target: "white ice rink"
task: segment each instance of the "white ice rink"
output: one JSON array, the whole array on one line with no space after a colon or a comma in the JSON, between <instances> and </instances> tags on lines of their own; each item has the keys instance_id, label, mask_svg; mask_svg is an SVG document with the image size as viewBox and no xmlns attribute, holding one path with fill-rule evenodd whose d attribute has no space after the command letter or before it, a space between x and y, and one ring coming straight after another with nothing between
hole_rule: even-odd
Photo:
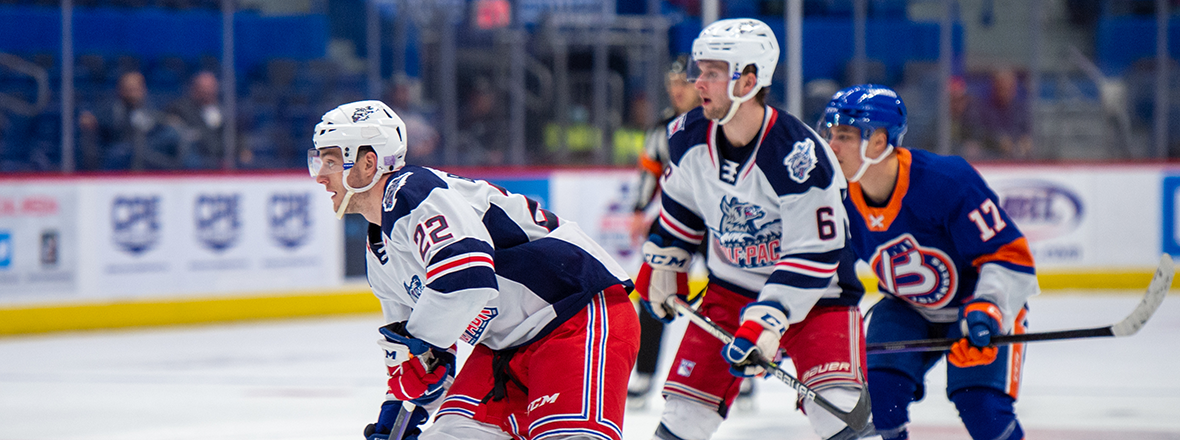
<instances>
[{"instance_id":1,"label":"white ice rink","mask_svg":"<svg viewBox=\"0 0 1180 440\"><path fill-rule=\"evenodd\" d=\"M358 317L0 338L0 440L66 439L111 440L208 439L326 439L361 440L363 427L374 420L383 395L384 369L376 343L379 314ZM1029 439L1180 439L1180 300L1171 296L1140 333L1130 337L1029 344L1024 387L1016 409ZM815 439L803 415L793 409L794 393L773 380L761 382L754 410L732 413L714 439ZM1142 291L1118 295L1055 292L1032 299L1031 331L1104 326L1123 318L1137 303ZM944 393L945 377L942 364L927 378L928 397L912 407L911 437L917 440L968 439ZM628 412L624 431L628 439L648 439L657 423L661 399L652 398L648 409Z\"/></svg>"}]
</instances>

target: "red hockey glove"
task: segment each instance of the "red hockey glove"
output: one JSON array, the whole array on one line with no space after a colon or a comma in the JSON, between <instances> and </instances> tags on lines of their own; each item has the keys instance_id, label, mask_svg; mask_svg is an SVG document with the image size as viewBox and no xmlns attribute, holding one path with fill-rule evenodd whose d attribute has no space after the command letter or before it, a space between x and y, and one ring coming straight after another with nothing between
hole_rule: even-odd
<instances>
[{"instance_id":1,"label":"red hockey glove","mask_svg":"<svg viewBox=\"0 0 1180 440\"><path fill-rule=\"evenodd\" d=\"M761 301L748 304L742 311L742 325L734 335L734 340L723 348L721 354L731 364L730 373L739 377L748 377L759 376L765 373L765 368L760 365L759 358L769 361L775 361L779 352L780 341L788 326L787 317L780 303L772 301Z\"/></svg>"},{"instance_id":2,"label":"red hockey glove","mask_svg":"<svg viewBox=\"0 0 1180 440\"><path fill-rule=\"evenodd\" d=\"M385 338L378 341L386 354L385 359L389 378L387 396L403 401L408 401L417 405L428 405L443 395L451 382L455 373L455 357L451 350L442 350L409 335L403 321L385 326L380 329Z\"/></svg>"},{"instance_id":3,"label":"red hockey glove","mask_svg":"<svg viewBox=\"0 0 1180 440\"><path fill-rule=\"evenodd\" d=\"M671 322L677 313L665 305L666 299L673 295L678 295L687 300L688 288L688 272L692 256L688 251L675 246L661 247L649 240L643 246L644 261L636 280L636 289L641 297L644 308L654 317L666 323Z\"/></svg>"},{"instance_id":4,"label":"red hockey glove","mask_svg":"<svg viewBox=\"0 0 1180 440\"><path fill-rule=\"evenodd\" d=\"M989 345L992 336L1002 334L1001 325L1003 318L1000 308L990 301L977 300L967 303L962 307L960 324L964 337L953 346L946 359L954 365L963 368L989 364L995 360L998 352L998 348Z\"/></svg>"}]
</instances>

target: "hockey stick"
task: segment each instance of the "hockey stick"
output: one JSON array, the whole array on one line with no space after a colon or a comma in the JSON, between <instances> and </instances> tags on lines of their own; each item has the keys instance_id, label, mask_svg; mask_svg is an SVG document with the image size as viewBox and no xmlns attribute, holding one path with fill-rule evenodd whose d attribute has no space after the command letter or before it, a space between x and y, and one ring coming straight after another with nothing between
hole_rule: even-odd
<instances>
[{"instance_id":1,"label":"hockey stick","mask_svg":"<svg viewBox=\"0 0 1180 440\"><path fill-rule=\"evenodd\" d=\"M1139 331L1160 306L1171 286L1175 274L1173 261L1169 254L1164 254L1143 298L1136 308L1120 322L1104 327L995 336L991 338L992 345L1001 345L1026 342L1060 340L1099 337L1120 337L1133 335ZM928 339L920 340L874 343L866 344L866 350L868 354L938 351L949 350L959 339Z\"/></svg>"},{"instance_id":2,"label":"hockey stick","mask_svg":"<svg viewBox=\"0 0 1180 440\"><path fill-rule=\"evenodd\" d=\"M403 402L399 410L399 412L396 418L389 437L390 440L401 440L404 436L409 427L409 423L413 409L413 404L410 410L406 408L405 402Z\"/></svg>"},{"instance_id":3,"label":"hockey stick","mask_svg":"<svg viewBox=\"0 0 1180 440\"><path fill-rule=\"evenodd\" d=\"M841 410L826 399L788 373L780 369L777 363L760 358L759 364L777 378L795 390L802 397L812 401L835 416L849 426L852 430L860 432L868 425L869 421L871 404L867 387L862 387L859 399L855 407L851 410L846 412ZM682 313L701 328L724 343L729 344L734 338L731 334L708 318L698 313L688 304L676 296L671 296L666 300L666 304Z\"/></svg>"}]
</instances>

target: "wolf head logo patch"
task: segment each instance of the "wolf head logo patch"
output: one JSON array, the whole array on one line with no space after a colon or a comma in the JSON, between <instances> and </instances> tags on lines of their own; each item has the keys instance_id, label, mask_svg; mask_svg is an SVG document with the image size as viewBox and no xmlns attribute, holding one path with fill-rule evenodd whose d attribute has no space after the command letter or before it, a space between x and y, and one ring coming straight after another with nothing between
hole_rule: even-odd
<instances>
[{"instance_id":1,"label":"wolf head logo patch","mask_svg":"<svg viewBox=\"0 0 1180 440\"><path fill-rule=\"evenodd\" d=\"M815 150L815 142L809 138L802 141L799 141L794 144L792 150L784 160L784 164L788 172L788 176L797 183L802 183L806 181L809 176L810 171L816 167L817 161Z\"/></svg>"}]
</instances>

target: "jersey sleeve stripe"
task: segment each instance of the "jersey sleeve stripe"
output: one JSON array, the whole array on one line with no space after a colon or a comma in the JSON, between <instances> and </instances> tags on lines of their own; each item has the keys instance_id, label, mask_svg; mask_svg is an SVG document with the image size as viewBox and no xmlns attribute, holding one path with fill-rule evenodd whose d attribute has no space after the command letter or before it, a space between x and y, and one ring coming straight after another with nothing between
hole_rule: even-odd
<instances>
[{"instance_id":1,"label":"jersey sleeve stripe","mask_svg":"<svg viewBox=\"0 0 1180 440\"><path fill-rule=\"evenodd\" d=\"M829 278L835 275L839 266L838 263L829 264L794 258L787 258L776 263L776 270L784 270L818 278Z\"/></svg>"},{"instance_id":2,"label":"jersey sleeve stripe","mask_svg":"<svg viewBox=\"0 0 1180 440\"><path fill-rule=\"evenodd\" d=\"M478 265L463 268L438 275L429 281L426 286L432 290L444 294L449 294L461 291L472 291L478 289L491 289L491 296L498 287L498 281L493 269L485 265Z\"/></svg>"},{"instance_id":3,"label":"jersey sleeve stripe","mask_svg":"<svg viewBox=\"0 0 1180 440\"><path fill-rule=\"evenodd\" d=\"M704 237L704 233L693 231L675 219L663 212L659 216L660 223L663 228L678 238L687 242L694 244L700 243Z\"/></svg>"},{"instance_id":4,"label":"jersey sleeve stripe","mask_svg":"<svg viewBox=\"0 0 1180 440\"><path fill-rule=\"evenodd\" d=\"M490 255L483 253L471 253L461 255L444 260L430 266L427 270L427 284L429 284L435 279L444 275L469 268L481 266L491 268L494 272L494 264Z\"/></svg>"},{"instance_id":5,"label":"jersey sleeve stripe","mask_svg":"<svg viewBox=\"0 0 1180 440\"><path fill-rule=\"evenodd\" d=\"M1026 237L1022 237L1000 247L996 252L981 256L972 261L972 265L977 269L990 262L1005 263L1012 265L1030 268L1034 268L1034 262L1027 241Z\"/></svg>"},{"instance_id":6,"label":"jersey sleeve stripe","mask_svg":"<svg viewBox=\"0 0 1180 440\"><path fill-rule=\"evenodd\" d=\"M802 289L819 289L828 287L831 283L831 277L820 277L800 274L795 272L790 272L782 270L776 270L767 280L766 284L780 284Z\"/></svg>"}]
</instances>

